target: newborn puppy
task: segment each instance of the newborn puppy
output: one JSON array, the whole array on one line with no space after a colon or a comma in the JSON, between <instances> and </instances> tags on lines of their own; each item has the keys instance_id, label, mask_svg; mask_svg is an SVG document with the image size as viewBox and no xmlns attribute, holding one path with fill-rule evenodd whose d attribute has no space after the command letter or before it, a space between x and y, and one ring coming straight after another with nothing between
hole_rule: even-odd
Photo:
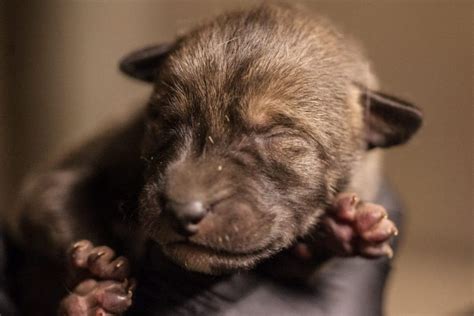
<instances>
[{"instance_id":1,"label":"newborn puppy","mask_svg":"<svg viewBox=\"0 0 474 316\"><path fill-rule=\"evenodd\" d=\"M388 147L406 142L421 125L421 112L407 102L379 93L367 60L355 44L343 36L322 18L307 17L299 11L281 6L262 5L250 10L226 14L200 26L172 43L150 47L131 54L122 61L121 69L132 77L152 83L154 90L146 109L128 122L109 131L71 154L49 170L36 176L26 186L17 218L12 229L30 258L35 257L37 274L43 264L59 281L74 273L68 283L72 291L61 303L62 313L74 315L120 314L130 306L133 284L128 277L147 240L158 244L167 257L185 269L208 274L219 274L246 269L294 244L298 238L325 232L320 252L331 250L340 254L373 257L392 254L387 240L397 231L382 207L364 202L372 198L379 184L379 153L374 147ZM24 306L39 306L53 309L64 292L59 284L49 292L59 291L54 298L24 298ZM112 249L128 258L117 257ZM20 292L33 288L29 283ZM52 273L51 264L57 267Z\"/></svg>"}]
</instances>

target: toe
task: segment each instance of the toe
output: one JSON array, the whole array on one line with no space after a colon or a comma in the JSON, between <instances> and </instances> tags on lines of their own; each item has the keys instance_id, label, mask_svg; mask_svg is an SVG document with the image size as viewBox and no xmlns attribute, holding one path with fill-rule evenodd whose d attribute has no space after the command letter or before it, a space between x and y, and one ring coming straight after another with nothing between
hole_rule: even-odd
<instances>
[{"instance_id":1,"label":"toe","mask_svg":"<svg viewBox=\"0 0 474 316\"><path fill-rule=\"evenodd\" d=\"M350 222L354 220L356 214L356 210L357 206L361 201L355 193L349 193L345 192L340 194L336 198L332 208L332 215L337 219L342 221L346 221Z\"/></svg>"},{"instance_id":2,"label":"toe","mask_svg":"<svg viewBox=\"0 0 474 316\"><path fill-rule=\"evenodd\" d=\"M58 312L58 315L63 316L76 316L87 315L88 309L88 307L83 297L80 296L76 294L70 294L65 298L61 301Z\"/></svg>"},{"instance_id":3,"label":"toe","mask_svg":"<svg viewBox=\"0 0 474 316\"><path fill-rule=\"evenodd\" d=\"M371 203L360 203L357 209L357 212L355 218L355 227L358 233L362 234L370 229L382 221L387 215L385 208L380 205L375 204Z\"/></svg>"},{"instance_id":4,"label":"toe","mask_svg":"<svg viewBox=\"0 0 474 316\"><path fill-rule=\"evenodd\" d=\"M397 230L395 225L390 219L384 219L377 224L369 230L361 234L361 238L365 240L370 242L377 243L389 240L393 236L397 234Z\"/></svg>"},{"instance_id":5,"label":"toe","mask_svg":"<svg viewBox=\"0 0 474 316\"><path fill-rule=\"evenodd\" d=\"M94 310L98 303L98 301L94 294L97 288L98 284L93 280L87 280L82 282L66 297L61 301L59 308L59 315L72 316L78 316L95 315Z\"/></svg>"},{"instance_id":6,"label":"toe","mask_svg":"<svg viewBox=\"0 0 474 316\"><path fill-rule=\"evenodd\" d=\"M86 295L94 290L97 286L97 281L92 279L87 279L78 284L74 290L75 293L82 296Z\"/></svg>"},{"instance_id":7,"label":"toe","mask_svg":"<svg viewBox=\"0 0 474 316\"><path fill-rule=\"evenodd\" d=\"M393 258L393 251L389 243L385 242L377 244L368 244L370 243L361 244L358 251L361 256L368 258L377 258L381 257L386 256L389 258Z\"/></svg>"},{"instance_id":8,"label":"toe","mask_svg":"<svg viewBox=\"0 0 474 316\"><path fill-rule=\"evenodd\" d=\"M106 311L110 313L122 313L126 311L132 304L132 300L133 292L129 286L128 281L120 283L116 282L110 282L106 281L102 282L97 290L96 296L102 308Z\"/></svg>"},{"instance_id":9,"label":"toe","mask_svg":"<svg viewBox=\"0 0 474 316\"><path fill-rule=\"evenodd\" d=\"M114 268L112 262L115 257L115 252L110 248L106 246L100 246L102 247L97 247L93 249L90 254L88 260L88 267L91 273L95 276L102 279L111 279L111 275L113 274Z\"/></svg>"},{"instance_id":10,"label":"toe","mask_svg":"<svg viewBox=\"0 0 474 316\"><path fill-rule=\"evenodd\" d=\"M329 217L324 220L325 225L329 230L329 236L332 236L326 241L329 243L327 246L333 253L344 256L351 255L353 254L353 250L354 230L350 225L335 221L335 220Z\"/></svg>"},{"instance_id":11,"label":"toe","mask_svg":"<svg viewBox=\"0 0 474 316\"><path fill-rule=\"evenodd\" d=\"M81 240L77 242L76 242L69 248L68 253L70 256L73 266L80 268L86 268L87 266L87 260L89 256L90 252L93 248L93 244L90 241L86 240Z\"/></svg>"},{"instance_id":12,"label":"toe","mask_svg":"<svg viewBox=\"0 0 474 316\"><path fill-rule=\"evenodd\" d=\"M123 280L129 276L130 272L130 267L128 259L122 256L121 256L111 262L109 268L109 279L118 280Z\"/></svg>"}]
</instances>

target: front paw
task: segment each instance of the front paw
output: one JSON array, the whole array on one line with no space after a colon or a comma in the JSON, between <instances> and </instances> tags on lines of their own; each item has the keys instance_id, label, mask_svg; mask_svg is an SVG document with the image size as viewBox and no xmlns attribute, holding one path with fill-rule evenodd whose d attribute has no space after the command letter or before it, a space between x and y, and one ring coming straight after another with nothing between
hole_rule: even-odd
<instances>
[{"instance_id":1,"label":"front paw","mask_svg":"<svg viewBox=\"0 0 474 316\"><path fill-rule=\"evenodd\" d=\"M328 241L330 249L336 254L345 256L358 255L369 258L376 258L384 256L393 257L393 251L390 245L390 239L399 233L394 223L390 220L384 207L376 204L364 202L359 199L356 194L350 193L343 193L337 196L333 205L328 211L322 222L325 228L328 232Z\"/></svg>"},{"instance_id":2,"label":"front paw","mask_svg":"<svg viewBox=\"0 0 474 316\"><path fill-rule=\"evenodd\" d=\"M120 315L126 311L132 304L132 298L135 282L128 279L130 271L128 260L124 257L116 257L114 251L110 248L105 246L95 247L90 241L82 240L72 245L68 253L72 270L83 277L77 286L75 286L68 296L61 301L59 312L60 315L76 316L95 315Z\"/></svg>"}]
</instances>

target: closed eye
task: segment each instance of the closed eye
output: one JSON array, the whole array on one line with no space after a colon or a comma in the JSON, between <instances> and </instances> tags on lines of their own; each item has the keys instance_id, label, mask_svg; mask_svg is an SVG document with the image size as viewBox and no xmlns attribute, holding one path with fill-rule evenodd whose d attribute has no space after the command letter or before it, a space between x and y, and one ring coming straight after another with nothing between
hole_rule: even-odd
<instances>
[{"instance_id":1,"label":"closed eye","mask_svg":"<svg viewBox=\"0 0 474 316\"><path fill-rule=\"evenodd\" d=\"M282 125L273 125L271 126L259 127L254 129L254 133L257 137L258 138L266 138L279 137L293 134L296 132L294 128L289 127Z\"/></svg>"},{"instance_id":2,"label":"closed eye","mask_svg":"<svg viewBox=\"0 0 474 316\"><path fill-rule=\"evenodd\" d=\"M290 140L299 139L301 144L301 141L307 143L304 133L300 132L300 131L293 128L290 128L282 126L278 126L272 128L264 133L260 134L260 138L262 138L271 141L286 140Z\"/></svg>"},{"instance_id":3,"label":"closed eye","mask_svg":"<svg viewBox=\"0 0 474 316\"><path fill-rule=\"evenodd\" d=\"M275 129L277 130L273 130L263 136L269 139L275 138L286 137L292 135L292 132L285 129Z\"/></svg>"},{"instance_id":4,"label":"closed eye","mask_svg":"<svg viewBox=\"0 0 474 316\"><path fill-rule=\"evenodd\" d=\"M284 128L275 128L263 135L261 135L260 142L266 149L275 154L283 154L291 156L297 156L307 153L311 145L307 138L304 134L299 131L294 129Z\"/></svg>"}]
</instances>

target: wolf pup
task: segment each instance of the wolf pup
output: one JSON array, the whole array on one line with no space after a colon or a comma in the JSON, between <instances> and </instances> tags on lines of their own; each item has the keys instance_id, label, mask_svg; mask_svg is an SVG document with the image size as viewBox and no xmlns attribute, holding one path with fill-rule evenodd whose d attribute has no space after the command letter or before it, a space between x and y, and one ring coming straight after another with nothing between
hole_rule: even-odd
<instances>
[{"instance_id":1,"label":"wolf pup","mask_svg":"<svg viewBox=\"0 0 474 316\"><path fill-rule=\"evenodd\" d=\"M9 228L26 254L18 280L23 306L33 314L50 314L60 306L62 313L69 315L103 315L124 313L132 303L133 273L147 240L157 243L168 258L186 269L207 274L221 274L249 268L294 244L297 239L317 230L330 232L334 253L372 257L392 255L388 240L398 231L381 206L365 202L372 200L380 181L380 153L378 149L405 143L421 126L421 112L409 103L379 92L368 61L355 43L341 34L323 18L309 17L295 9L277 5L262 5L252 9L225 14L199 26L174 42L150 47L132 53L121 61L121 70L130 76L153 84L153 92L145 109L127 122L104 133L68 155L48 170L34 176L25 186L19 209ZM36 274L44 280L39 284L30 280Z\"/></svg>"}]
</instances>

